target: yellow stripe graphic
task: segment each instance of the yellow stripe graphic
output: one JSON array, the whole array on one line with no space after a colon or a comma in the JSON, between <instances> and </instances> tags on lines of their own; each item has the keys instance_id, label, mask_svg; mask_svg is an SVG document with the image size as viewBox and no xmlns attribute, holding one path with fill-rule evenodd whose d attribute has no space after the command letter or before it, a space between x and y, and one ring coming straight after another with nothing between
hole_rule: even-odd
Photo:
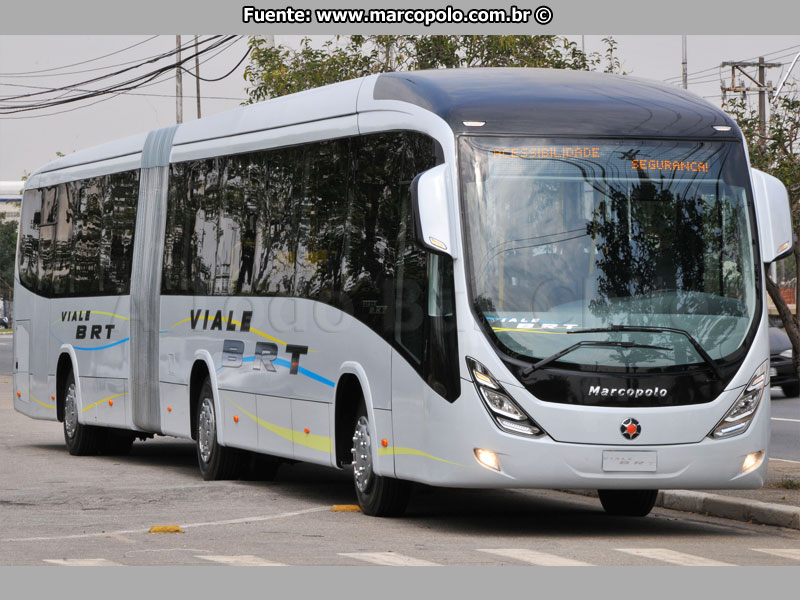
<instances>
[{"instance_id":1,"label":"yellow stripe graphic","mask_svg":"<svg viewBox=\"0 0 800 600\"><path fill-rule=\"evenodd\" d=\"M57 407L54 405L45 404L45 403L39 400L35 397L28 390L28 394L30 398L40 405L44 407L49 409L53 409Z\"/></svg>"},{"instance_id":2,"label":"yellow stripe graphic","mask_svg":"<svg viewBox=\"0 0 800 600\"><path fill-rule=\"evenodd\" d=\"M119 393L102 399L94 403L83 408L81 412L85 412L96 406L97 406L109 400L122 396L127 395L127 392L123 393Z\"/></svg>"},{"instance_id":3,"label":"yellow stripe graphic","mask_svg":"<svg viewBox=\"0 0 800 600\"><path fill-rule=\"evenodd\" d=\"M299 445L323 452L330 453L332 448L332 442L330 437L304 433L270 423L250 413L232 401L228 400L230 404L261 426L281 437Z\"/></svg>"},{"instance_id":4,"label":"yellow stripe graphic","mask_svg":"<svg viewBox=\"0 0 800 600\"><path fill-rule=\"evenodd\" d=\"M113 313L107 312L106 311L90 310L90 314L97 314L107 316L126 321L131 320L127 317ZM58 319L52 322L53 324L70 323L73 322L68 319L66 320ZM80 312L78 311L68 311L71 312Z\"/></svg>"},{"instance_id":5,"label":"yellow stripe graphic","mask_svg":"<svg viewBox=\"0 0 800 600\"><path fill-rule=\"evenodd\" d=\"M409 455L420 456L442 462L458 466L463 466L461 464L437 457L416 449L401 447L390 447L384 448L379 448L378 451L379 456L392 455Z\"/></svg>"},{"instance_id":6,"label":"yellow stripe graphic","mask_svg":"<svg viewBox=\"0 0 800 600\"><path fill-rule=\"evenodd\" d=\"M566 332L546 331L539 329L524 329L508 328L492 327L493 331L521 332L528 333L535 333L557 335L566 335Z\"/></svg>"},{"instance_id":7,"label":"yellow stripe graphic","mask_svg":"<svg viewBox=\"0 0 800 600\"><path fill-rule=\"evenodd\" d=\"M108 312L92 310L91 313L94 314L98 314L120 319L126 321L131 320L127 317Z\"/></svg>"},{"instance_id":8,"label":"yellow stripe graphic","mask_svg":"<svg viewBox=\"0 0 800 600\"><path fill-rule=\"evenodd\" d=\"M249 332L254 333L262 337L279 343L285 346L288 343L254 328L250 328ZM188 317L174 324L170 329L171 330L178 326L191 320L192 318ZM215 318L210 316L200 315L199 318L205 321L212 320ZM230 323L241 326L241 322L240 322L231 318ZM225 317L221 317L222 322L228 323L230 321Z\"/></svg>"}]
</instances>

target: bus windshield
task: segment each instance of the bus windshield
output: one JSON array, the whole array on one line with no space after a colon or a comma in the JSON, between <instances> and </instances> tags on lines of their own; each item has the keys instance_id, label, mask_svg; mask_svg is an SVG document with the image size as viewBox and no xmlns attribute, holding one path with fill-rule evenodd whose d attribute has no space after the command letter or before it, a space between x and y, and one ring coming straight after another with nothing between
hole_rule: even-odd
<instances>
[{"instance_id":1,"label":"bus windshield","mask_svg":"<svg viewBox=\"0 0 800 600\"><path fill-rule=\"evenodd\" d=\"M548 367L569 365L598 370L608 367L642 370L694 364L724 359L743 346L756 313L757 293L747 167L742 145L732 142L641 140L578 140L472 136L460 139L460 162L472 300L479 315L503 350L533 363L547 359Z\"/></svg>"}]
</instances>

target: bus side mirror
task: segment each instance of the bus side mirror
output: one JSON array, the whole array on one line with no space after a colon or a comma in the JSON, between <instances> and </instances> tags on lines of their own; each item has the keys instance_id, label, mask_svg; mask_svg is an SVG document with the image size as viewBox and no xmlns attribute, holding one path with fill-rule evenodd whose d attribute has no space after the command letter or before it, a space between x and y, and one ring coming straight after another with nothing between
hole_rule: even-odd
<instances>
[{"instance_id":1,"label":"bus side mirror","mask_svg":"<svg viewBox=\"0 0 800 600\"><path fill-rule=\"evenodd\" d=\"M452 256L454 251L449 218L449 201L447 167L443 163L416 176L411 185L411 194L415 236L418 243L432 252Z\"/></svg>"},{"instance_id":2,"label":"bus side mirror","mask_svg":"<svg viewBox=\"0 0 800 600\"><path fill-rule=\"evenodd\" d=\"M768 264L786 257L792 253L793 247L793 240L792 221L787 190L781 181L774 177L756 169L751 169L751 175L762 258L762 262Z\"/></svg>"}]
</instances>

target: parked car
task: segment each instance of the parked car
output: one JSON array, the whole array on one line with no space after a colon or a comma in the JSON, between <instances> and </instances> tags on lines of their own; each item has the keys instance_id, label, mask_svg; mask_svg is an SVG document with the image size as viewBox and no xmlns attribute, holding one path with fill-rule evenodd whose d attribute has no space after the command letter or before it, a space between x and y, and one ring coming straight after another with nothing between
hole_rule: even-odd
<instances>
[{"instance_id":1,"label":"parked car","mask_svg":"<svg viewBox=\"0 0 800 600\"><path fill-rule=\"evenodd\" d=\"M0 329L5 329L10 327L10 322L8 317L4 316L0 317Z\"/></svg>"},{"instance_id":2,"label":"parked car","mask_svg":"<svg viewBox=\"0 0 800 600\"><path fill-rule=\"evenodd\" d=\"M770 358L770 368L771 386L778 386L788 398L800 395L800 379L792 364L792 346L789 338L783 329L776 327L769 327Z\"/></svg>"}]
</instances>

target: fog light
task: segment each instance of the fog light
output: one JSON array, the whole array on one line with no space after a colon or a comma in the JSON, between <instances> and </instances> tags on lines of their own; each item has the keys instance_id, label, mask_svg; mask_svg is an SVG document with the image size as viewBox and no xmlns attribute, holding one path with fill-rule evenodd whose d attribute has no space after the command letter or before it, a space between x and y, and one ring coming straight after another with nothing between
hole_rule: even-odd
<instances>
[{"instance_id":1,"label":"fog light","mask_svg":"<svg viewBox=\"0 0 800 600\"><path fill-rule=\"evenodd\" d=\"M751 453L746 456L743 462L742 469L742 473L746 473L751 471L759 467L763 461L765 452L762 450L755 452Z\"/></svg>"},{"instance_id":2,"label":"fog light","mask_svg":"<svg viewBox=\"0 0 800 600\"><path fill-rule=\"evenodd\" d=\"M499 471L499 462L497 456L493 451L489 450L476 448L474 452L477 459L483 466Z\"/></svg>"}]
</instances>

